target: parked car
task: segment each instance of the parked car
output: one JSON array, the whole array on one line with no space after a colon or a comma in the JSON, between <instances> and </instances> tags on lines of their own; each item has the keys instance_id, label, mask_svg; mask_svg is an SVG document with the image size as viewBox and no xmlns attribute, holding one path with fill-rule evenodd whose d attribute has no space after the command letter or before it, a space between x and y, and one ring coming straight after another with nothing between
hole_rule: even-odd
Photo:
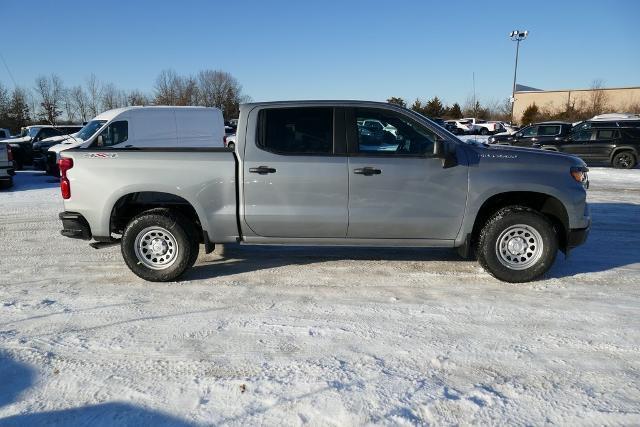
<instances>
[{"instance_id":1,"label":"parked car","mask_svg":"<svg viewBox=\"0 0 640 427\"><path fill-rule=\"evenodd\" d=\"M465 119L459 119L450 121L448 121L456 126L456 128L457 132L454 132L455 134L460 135L468 134L472 133L472 123L469 121Z\"/></svg>"},{"instance_id":2,"label":"parked car","mask_svg":"<svg viewBox=\"0 0 640 427\"><path fill-rule=\"evenodd\" d=\"M5 140L0 142L6 142L11 145L16 169L21 169L25 165L31 165L33 162L33 143L55 136L64 135L75 132L80 128L77 126L61 126L57 127L49 125L34 125L22 128L20 135L18 137Z\"/></svg>"},{"instance_id":3,"label":"parked car","mask_svg":"<svg viewBox=\"0 0 640 427\"><path fill-rule=\"evenodd\" d=\"M7 188L13 186L13 178L14 172L13 161L10 144L0 142L0 188Z\"/></svg>"},{"instance_id":4,"label":"parked car","mask_svg":"<svg viewBox=\"0 0 640 427\"><path fill-rule=\"evenodd\" d=\"M568 136L561 141L550 143L539 142L533 145L542 149L569 153L580 157L589 165L603 164L617 168L630 169L636 166L640 157L640 126L619 126L618 123L603 125L603 122L590 121L574 127Z\"/></svg>"},{"instance_id":5,"label":"parked car","mask_svg":"<svg viewBox=\"0 0 640 427\"><path fill-rule=\"evenodd\" d=\"M236 144L237 136L237 134L233 134L228 136L225 135L224 140L224 146L230 148L234 149Z\"/></svg>"},{"instance_id":6,"label":"parked car","mask_svg":"<svg viewBox=\"0 0 640 427\"><path fill-rule=\"evenodd\" d=\"M531 147L535 144L550 144L563 141L569 134L572 128L572 124L567 122L553 121L537 123L525 127L513 134L501 134L488 137L488 144L494 144L509 145L523 147Z\"/></svg>"},{"instance_id":7,"label":"parked car","mask_svg":"<svg viewBox=\"0 0 640 427\"><path fill-rule=\"evenodd\" d=\"M32 144L32 163L35 168L41 170L46 170L46 161L47 159L46 154L49 148L65 141L73 141L75 136L82 128L82 126L66 126L64 131L69 132L73 130L76 131L69 134L59 135L43 139Z\"/></svg>"},{"instance_id":8,"label":"parked car","mask_svg":"<svg viewBox=\"0 0 640 427\"><path fill-rule=\"evenodd\" d=\"M63 143L49 148L47 155L47 169L52 174L58 175L57 163L61 152L74 148L90 146L100 148L141 147L223 147L224 124L221 110L216 108L194 107L177 107L157 106L149 107L136 106L115 109L104 112L94 118L76 135Z\"/></svg>"},{"instance_id":9,"label":"parked car","mask_svg":"<svg viewBox=\"0 0 640 427\"><path fill-rule=\"evenodd\" d=\"M0 140L3 140L11 138L11 134L9 129L4 128L0 128Z\"/></svg>"},{"instance_id":10,"label":"parked car","mask_svg":"<svg viewBox=\"0 0 640 427\"><path fill-rule=\"evenodd\" d=\"M468 133L475 134L488 135L493 134L504 131L504 127L499 122L495 121L487 121L482 119L470 118L463 118L462 120L468 122L467 126L469 129Z\"/></svg>"},{"instance_id":11,"label":"parked car","mask_svg":"<svg viewBox=\"0 0 640 427\"><path fill-rule=\"evenodd\" d=\"M209 254L216 243L239 242L246 244L456 247L464 257L476 252L480 264L496 278L513 282L530 281L547 271L553 263L559 248L565 252L585 241L591 221L586 201L587 171L585 163L575 156L539 150L526 150L463 142L422 116L400 106L384 103L350 101L294 101L242 104L235 151L228 148L146 147L107 146L99 143L100 134L86 142L86 148L61 152L61 190L65 211L60 214L64 236L96 241L94 247L119 243L126 264L137 275L149 281L173 281L195 263L201 242ZM357 130L368 121L379 121L396 128L394 150L372 144Z\"/></svg>"}]
</instances>

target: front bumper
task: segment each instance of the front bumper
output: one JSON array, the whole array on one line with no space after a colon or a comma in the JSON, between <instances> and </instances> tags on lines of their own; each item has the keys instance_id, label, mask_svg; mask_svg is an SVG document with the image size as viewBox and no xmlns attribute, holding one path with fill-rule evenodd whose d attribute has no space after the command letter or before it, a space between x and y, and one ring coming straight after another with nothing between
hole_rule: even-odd
<instances>
[{"instance_id":1,"label":"front bumper","mask_svg":"<svg viewBox=\"0 0 640 427\"><path fill-rule=\"evenodd\" d=\"M59 217L63 224L63 229L60 231L63 236L85 240L91 240L92 236L90 227L86 219L81 214L73 212L65 212L60 212Z\"/></svg>"},{"instance_id":2,"label":"front bumper","mask_svg":"<svg viewBox=\"0 0 640 427\"><path fill-rule=\"evenodd\" d=\"M572 249L585 243L591 228L590 225L588 227L581 229L571 229L567 236L567 249Z\"/></svg>"}]
</instances>

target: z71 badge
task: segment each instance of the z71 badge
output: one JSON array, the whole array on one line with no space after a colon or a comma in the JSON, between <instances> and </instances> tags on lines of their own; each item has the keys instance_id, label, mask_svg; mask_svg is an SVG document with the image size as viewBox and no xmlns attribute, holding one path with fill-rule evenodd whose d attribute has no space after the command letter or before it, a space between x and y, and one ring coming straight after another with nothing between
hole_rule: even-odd
<instances>
[{"instance_id":1,"label":"z71 badge","mask_svg":"<svg viewBox=\"0 0 640 427\"><path fill-rule=\"evenodd\" d=\"M96 153L87 153L83 155L83 157L88 158L89 158L110 159L119 157L117 153L109 153L100 152Z\"/></svg>"}]
</instances>

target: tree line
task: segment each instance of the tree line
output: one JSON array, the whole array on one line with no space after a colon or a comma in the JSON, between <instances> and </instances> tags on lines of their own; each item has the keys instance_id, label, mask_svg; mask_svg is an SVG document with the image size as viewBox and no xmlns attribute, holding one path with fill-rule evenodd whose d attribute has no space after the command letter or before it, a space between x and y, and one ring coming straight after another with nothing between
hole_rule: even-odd
<instances>
[{"instance_id":1,"label":"tree line","mask_svg":"<svg viewBox=\"0 0 640 427\"><path fill-rule=\"evenodd\" d=\"M150 105L198 106L215 107L222 109L225 119L236 118L239 112L239 104L249 100L237 79L229 73L221 70L203 70L194 75L182 76L171 70L164 70L159 73L151 94L136 89L129 91L120 89L112 83L101 82L93 73L86 78L84 84L67 87L57 74L36 77L33 88L14 87L11 91L0 82L0 128L8 128L14 133L31 124L50 124L54 125L85 122L104 111L125 106Z\"/></svg>"},{"instance_id":2,"label":"tree line","mask_svg":"<svg viewBox=\"0 0 640 427\"><path fill-rule=\"evenodd\" d=\"M511 105L508 98L502 101L494 101L483 105L479 100L469 97L461 107L457 102L449 106L444 104L438 96L434 97L425 101L417 98L408 108L421 114L431 118L458 119L465 117L473 117L488 120L495 120L510 121ZM397 97L390 97L386 102L406 107L408 106L403 98Z\"/></svg>"}]
</instances>

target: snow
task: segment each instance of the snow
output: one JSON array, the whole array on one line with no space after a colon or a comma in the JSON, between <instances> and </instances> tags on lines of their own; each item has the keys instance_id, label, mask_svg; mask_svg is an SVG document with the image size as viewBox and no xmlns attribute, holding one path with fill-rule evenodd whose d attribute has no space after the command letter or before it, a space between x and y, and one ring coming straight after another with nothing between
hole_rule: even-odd
<instances>
[{"instance_id":1,"label":"snow","mask_svg":"<svg viewBox=\"0 0 640 427\"><path fill-rule=\"evenodd\" d=\"M128 271L116 246L96 251L83 242L61 237L57 213L63 209L55 181L32 171L18 172L13 189L0 192L0 425L182 425L205 424L250 425L305 425L532 424L640 424L640 169L628 171L594 168L590 171L593 230L588 242L565 259L561 254L546 279L527 284L506 284L493 279L473 261L462 261L450 250L251 247L230 245L201 257L191 273L178 283L146 283Z\"/></svg>"}]
</instances>

